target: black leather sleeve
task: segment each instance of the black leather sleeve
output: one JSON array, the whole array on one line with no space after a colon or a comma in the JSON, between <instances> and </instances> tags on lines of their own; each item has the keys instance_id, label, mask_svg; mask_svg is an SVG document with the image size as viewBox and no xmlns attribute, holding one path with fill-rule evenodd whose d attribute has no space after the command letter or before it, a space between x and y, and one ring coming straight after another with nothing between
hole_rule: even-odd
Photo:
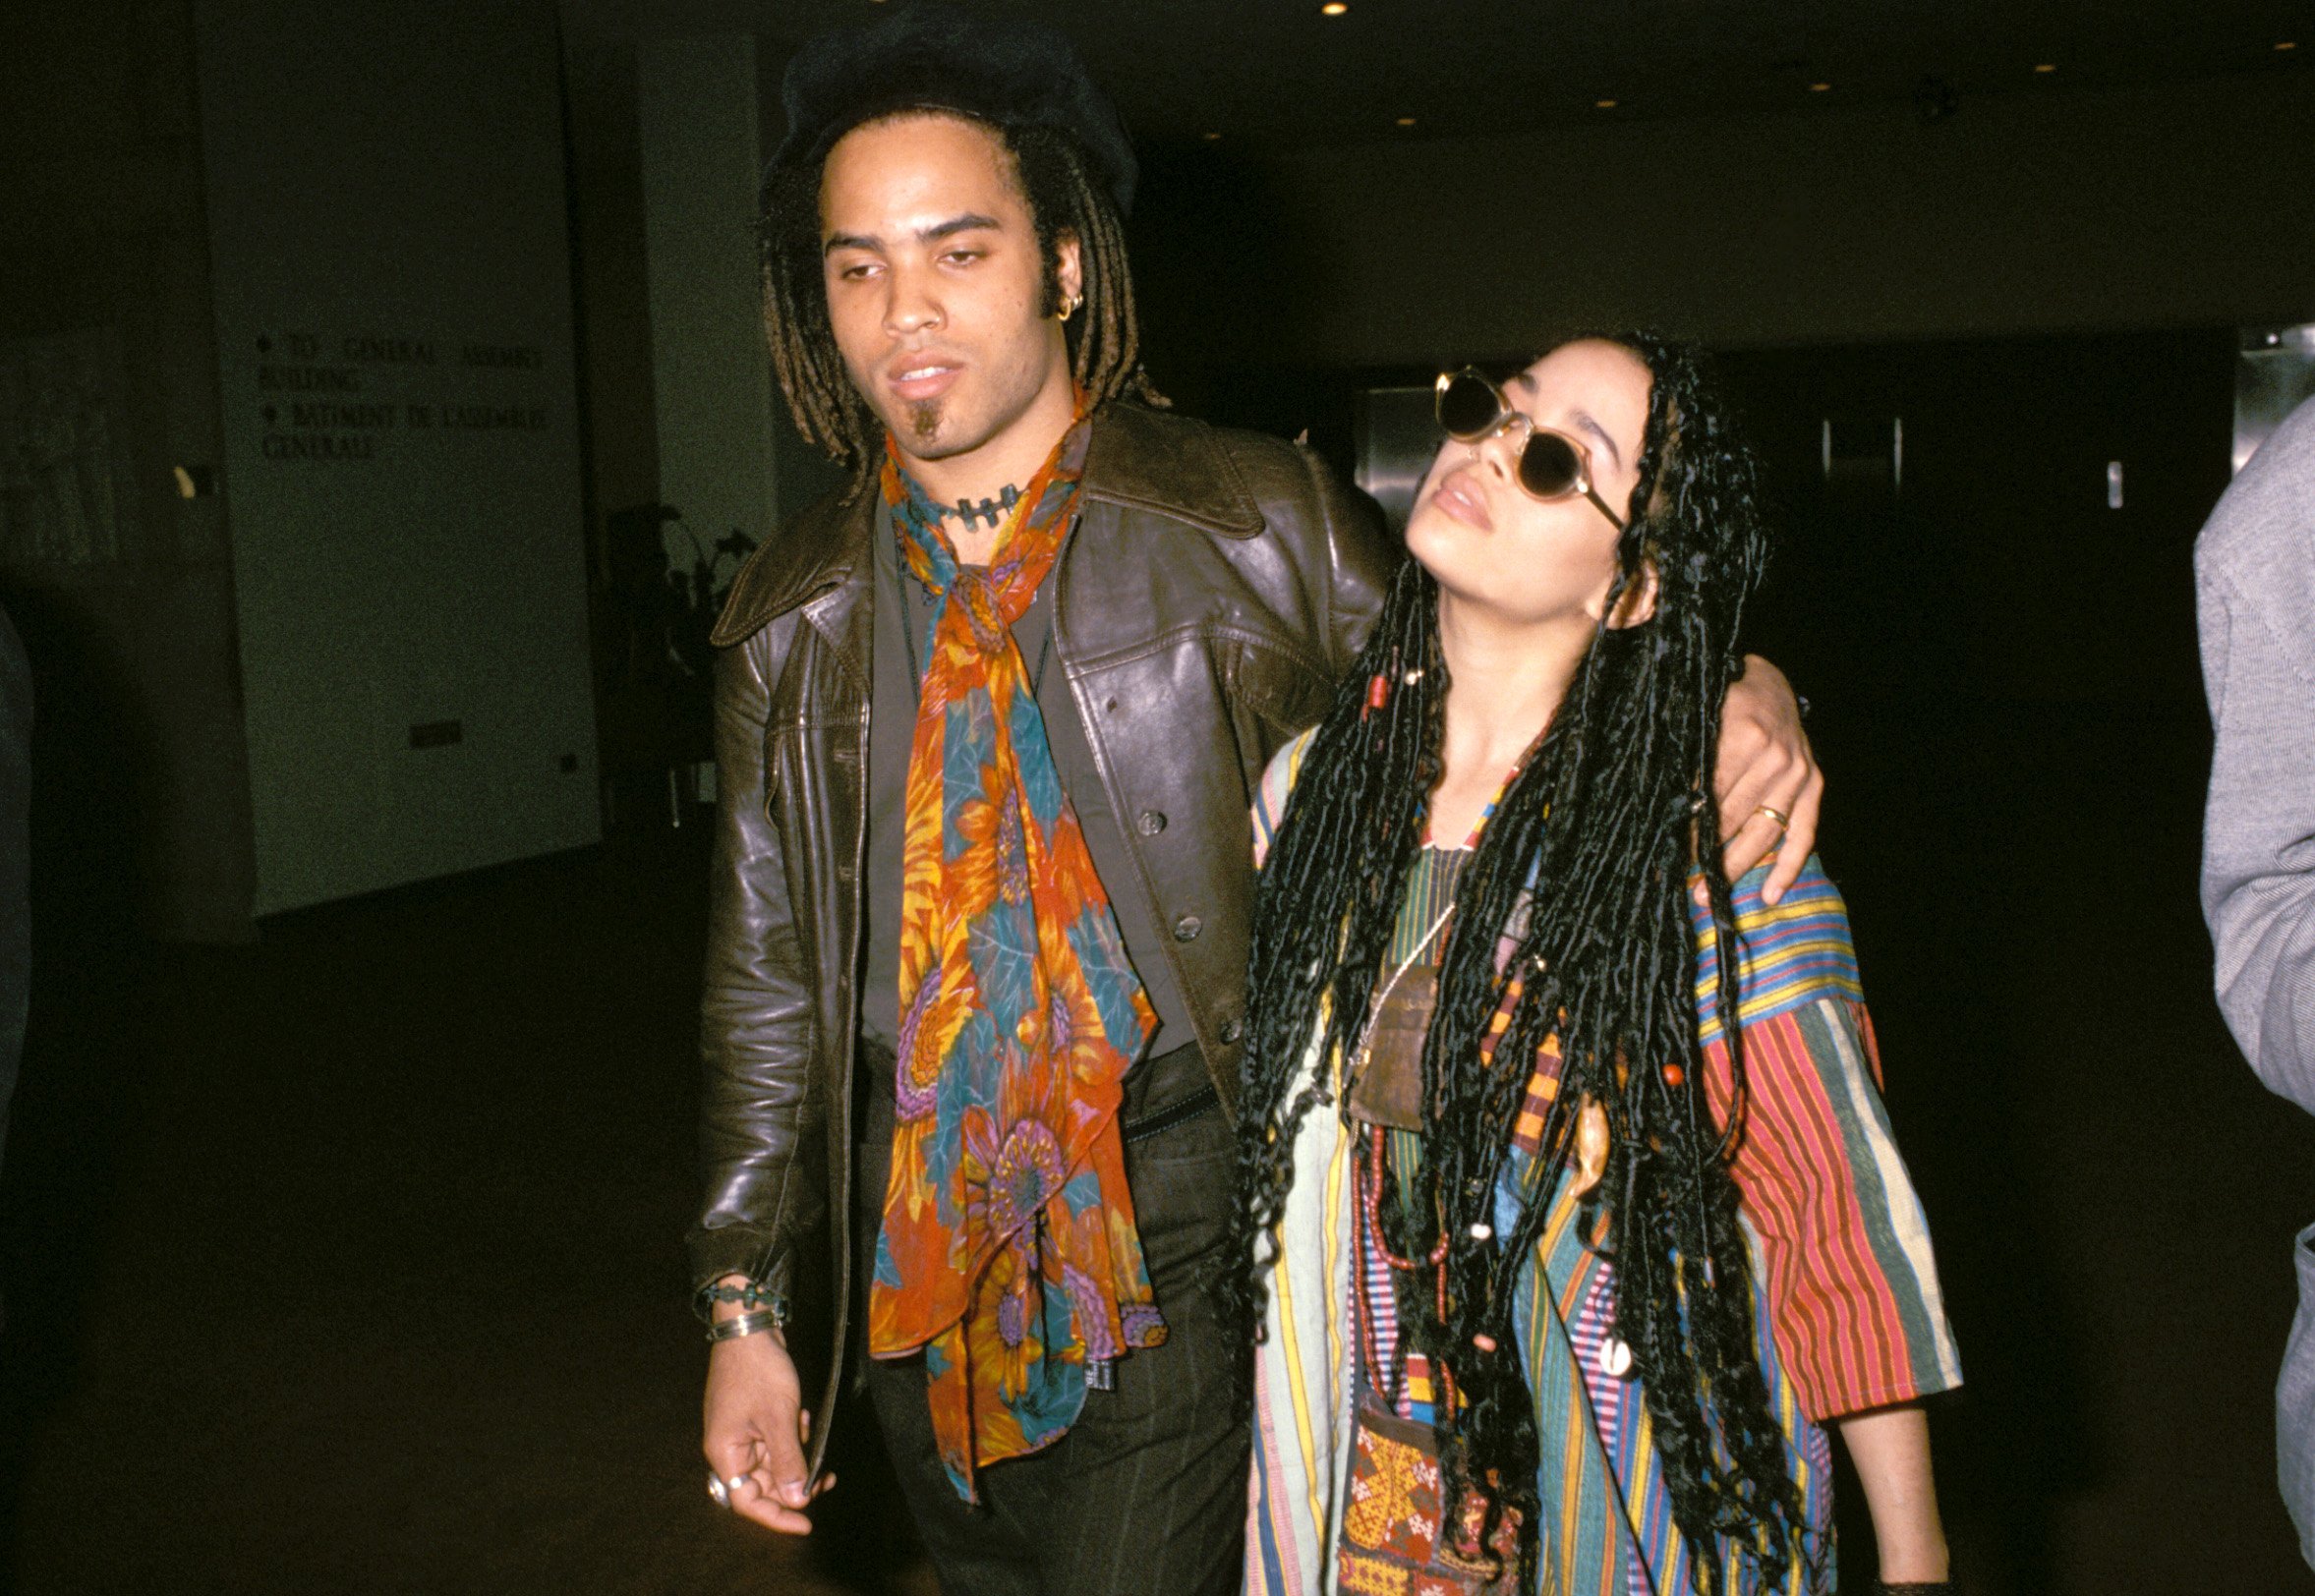
<instances>
[{"instance_id":1,"label":"black leather sleeve","mask_svg":"<svg viewBox=\"0 0 2315 1596\"><path fill-rule=\"evenodd\" d=\"M733 1272L786 1289L796 1250L825 1221L826 1191L804 1168L815 1020L815 993L799 943L785 864L786 847L767 802L768 720L774 671L796 628L788 615L719 656L715 710L719 808L702 1011L704 1209L686 1243L695 1286Z\"/></svg>"}]
</instances>

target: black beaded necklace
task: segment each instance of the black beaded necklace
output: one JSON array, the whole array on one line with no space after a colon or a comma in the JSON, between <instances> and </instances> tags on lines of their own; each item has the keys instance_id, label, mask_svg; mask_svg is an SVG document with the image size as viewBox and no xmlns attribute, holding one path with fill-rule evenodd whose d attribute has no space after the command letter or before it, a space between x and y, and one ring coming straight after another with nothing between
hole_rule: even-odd
<instances>
[{"instance_id":1,"label":"black beaded necklace","mask_svg":"<svg viewBox=\"0 0 2315 1596\"><path fill-rule=\"evenodd\" d=\"M1003 518L1020 501L1020 491L1015 484L1007 484L994 498L984 497L976 503L960 497L954 505L935 504L928 500L923 500L926 510L939 522L954 517L960 519L968 532L978 521L985 520L990 530L994 531L1001 525Z\"/></svg>"}]
</instances>

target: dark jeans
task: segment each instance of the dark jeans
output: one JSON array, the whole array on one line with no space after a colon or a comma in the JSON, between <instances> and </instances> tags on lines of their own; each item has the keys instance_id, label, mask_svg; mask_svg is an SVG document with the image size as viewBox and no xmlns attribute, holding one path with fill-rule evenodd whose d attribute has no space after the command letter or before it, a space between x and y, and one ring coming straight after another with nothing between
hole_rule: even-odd
<instances>
[{"instance_id":1,"label":"dark jeans","mask_svg":"<svg viewBox=\"0 0 2315 1596\"><path fill-rule=\"evenodd\" d=\"M1223 1335L1204 1279L1223 1236L1232 1198L1232 1132L1218 1105L1170 1125L1163 1110L1149 1118L1165 1127L1127 1142L1126 1163L1146 1261L1169 1333L1165 1343L1121 1359L1112 1392L1088 1392L1082 1413L1062 1440L1042 1452L992 1465L979 1474L980 1506L968 1506L957 1496L939 1460L931 1430L922 1359L868 1360L866 1383L893 1466L947 1596L1218 1596L1239 1590L1249 1458L1249 1424L1234 1407L1235 1365L1251 1354ZM857 1230L865 1250L856 1278L866 1280L889 1171L892 1101L871 1091L859 1168Z\"/></svg>"}]
</instances>

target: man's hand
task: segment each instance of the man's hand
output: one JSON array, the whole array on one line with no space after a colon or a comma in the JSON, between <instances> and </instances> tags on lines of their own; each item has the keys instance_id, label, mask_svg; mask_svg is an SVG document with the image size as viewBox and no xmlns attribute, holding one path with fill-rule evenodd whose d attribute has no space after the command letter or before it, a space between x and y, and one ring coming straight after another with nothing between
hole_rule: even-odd
<instances>
[{"instance_id":1,"label":"man's hand","mask_svg":"<svg viewBox=\"0 0 2315 1596\"><path fill-rule=\"evenodd\" d=\"M835 1482L833 1474L808 1483L804 1448L809 1434L809 1414L802 1408L798 1379L779 1330L772 1330L713 1343L705 1394L703 1453L711 1468L727 1483L732 1511L778 1531L808 1534L812 1525L802 1509Z\"/></svg>"},{"instance_id":2,"label":"man's hand","mask_svg":"<svg viewBox=\"0 0 2315 1596\"><path fill-rule=\"evenodd\" d=\"M1802 727L1797 701L1784 675L1765 659L1748 655L1743 675L1727 692L1715 774L1715 793L1720 813L1726 876L1733 882L1773 853L1777 860L1763 889L1765 902L1776 904L1797 877L1814 848L1823 780Z\"/></svg>"}]
</instances>

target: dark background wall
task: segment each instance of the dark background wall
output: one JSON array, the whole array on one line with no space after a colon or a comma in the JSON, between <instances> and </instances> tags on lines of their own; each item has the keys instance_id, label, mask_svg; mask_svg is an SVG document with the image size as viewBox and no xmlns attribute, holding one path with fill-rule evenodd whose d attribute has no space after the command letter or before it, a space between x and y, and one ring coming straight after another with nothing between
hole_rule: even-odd
<instances>
[{"instance_id":1,"label":"dark background wall","mask_svg":"<svg viewBox=\"0 0 2315 1596\"><path fill-rule=\"evenodd\" d=\"M2315 1127L2252 1082L2214 1013L2193 886L2208 738L2197 677L2188 555L2195 529L2226 481L2233 346L2226 333L2192 330L1756 352L1730 359L1771 460L1789 538L1756 637L1818 700L1812 728L1841 790L1823 848L1851 901L1900 1135L1929 1204L1970 1384L1939 1416L1941 1473L1964 1561L2000 1589L2292 1590L2310 1582L2274 1498L2271 1377L2290 1312L2289 1232L2309 1215ZM1885 477L1825 481L1817 452L1826 415L1859 428L1901 415L1906 447L1901 492ZM2125 465L2124 507L2108 507L2106 466Z\"/></svg>"},{"instance_id":2,"label":"dark background wall","mask_svg":"<svg viewBox=\"0 0 2315 1596\"><path fill-rule=\"evenodd\" d=\"M2302 319L2315 311L2315 195L2306 183L2306 151L2315 147L2315 81L2295 72L2087 92L1975 95L1935 123L1904 103L1794 108L1786 113L1557 127L1508 136L1376 142L1242 159L1223 142L1152 182L1138 260L1160 304L1186 312L1156 346L1166 358L1227 361L1254 354L1353 366L1512 353L1571 325L1661 324L1718 345L1838 342Z\"/></svg>"},{"instance_id":3,"label":"dark background wall","mask_svg":"<svg viewBox=\"0 0 2315 1596\"><path fill-rule=\"evenodd\" d=\"M117 558L77 568L15 563L0 571L0 589L29 645L43 704L36 773L55 856L37 861L45 874L68 854L80 864L66 900L93 893L149 931L195 939L246 936L254 867L232 630L232 576L222 500L179 496L171 466L214 462L220 445L190 6L183 0L98 0L12 9L0 50L0 340L94 333L113 349L124 426L114 440L125 489L117 503L126 534Z\"/></svg>"}]
</instances>

